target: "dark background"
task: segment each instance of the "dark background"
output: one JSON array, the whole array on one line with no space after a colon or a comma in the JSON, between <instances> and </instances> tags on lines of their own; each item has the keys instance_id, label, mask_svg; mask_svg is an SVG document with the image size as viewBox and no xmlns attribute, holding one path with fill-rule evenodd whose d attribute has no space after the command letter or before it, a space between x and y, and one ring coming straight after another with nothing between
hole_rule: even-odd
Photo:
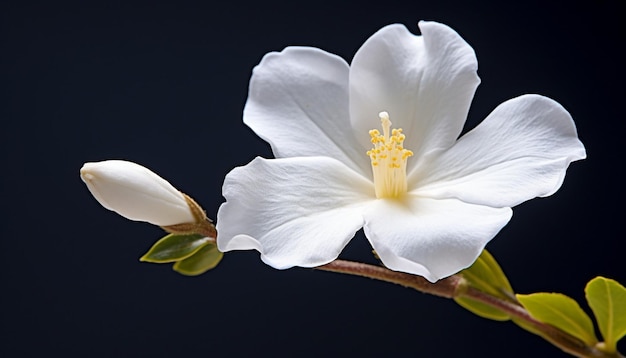
<instances>
[{"instance_id":1,"label":"dark background","mask_svg":"<svg viewBox=\"0 0 626 358\"><path fill-rule=\"evenodd\" d=\"M82 3L14 1L0 4L0 32L2 198L0 355L4 357L52 356L85 357L203 357L269 355L278 357L373 356L566 356L553 346L511 324L480 319L449 300L433 297L394 285L307 269L275 270L261 263L256 252L230 252L216 270L195 278L179 276L169 266L141 263L137 260L163 232L149 224L130 222L98 206L78 176L83 162L116 158L136 161L152 169L202 204L213 219L222 200L220 185L227 171L258 156L271 157L270 148L241 122L251 71L265 53L293 45L316 46L350 60L363 41L384 25L399 21L416 33L418 19L441 21L458 31L476 50L482 82L469 113L468 127L473 127L502 101L526 93L542 93L560 102L572 113L589 158L572 164L561 190L549 198L532 200L515 208L513 218L488 247L499 260L517 292L556 291L572 296L585 308L583 287L598 274L626 282L623 211L624 74L625 16L616 1L597 1L563 7L535 2L488 3L475 1L413 1L364 3L231 1L212 6L205 2ZM370 262L370 249L362 236L356 237L342 257Z\"/></svg>"}]
</instances>

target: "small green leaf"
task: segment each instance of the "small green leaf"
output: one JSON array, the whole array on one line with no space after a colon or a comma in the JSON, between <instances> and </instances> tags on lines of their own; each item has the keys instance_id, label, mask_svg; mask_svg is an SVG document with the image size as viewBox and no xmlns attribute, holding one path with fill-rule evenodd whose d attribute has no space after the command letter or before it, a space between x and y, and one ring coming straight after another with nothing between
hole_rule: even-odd
<instances>
[{"instance_id":1,"label":"small green leaf","mask_svg":"<svg viewBox=\"0 0 626 358\"><path fill-rule=\"evenodd\" d=\"M477 315L481 317L498 321L505 321L510 319L509 315L502 311L493 307L466 297L454 297L455 302L464 308Z\"/></svg>"},{"instance_id":2,"label":"small green leaf","mask_svg":"<svg viewBox=\"0 0 626 358\"><path fill-rule=\"evenodd\" d=\"M218 251L216 243L211 242L186 259L176 262L173 267L174 270L181 274L189 276L194 276L199 275L217 266L217 265L221 260L223 256L222 252Z\"/></svg>"},{"instance_id":3,"label":"small green leaf","mask_svg":"<svg viewBox=\"0 0 626 358\"><path fill-rule=\"evenodd\" d=\"M596 318L600 332L601 332L605 342L605 350L610 353L615 352L617 343L626 333L626 288L616 281L602 277L596 277L589 282L585 288L586 298Z\"/></svg>"},{"instance_id":4,"label":"small green leaf","mask_svg":"<svg viewBox=\"0 0 626 358\"><path fill-rule=\"evenodd\" d=\"M485 249L474 264L461 272L464 278L469 282L471 286L484 292L513 302L513 290L507 278L498 264L491 254Z\"/></svg>"},{"instance_id":5,"label":"small green leaf","mask_svg":"<svg viewBox=\"0 0 626 358\"><path fill-rule=\"evenodd\" d=\"M157 263L164 263L178 261L186 258L192 255L201 248L209 243L210 239L198 234L169 234L158 241L153 245L145 255L140 258L140 261L143 261Z\"/></svg>"},{"instance_id":6,"label":"small green leaf","mask_svg":"<svg viewBox=\"0 0 626 358\"><path fill-rule=\"evenodd\" d=\"M593 346L598 342L594 332L593 324L590 317L584 312L575 300L565 295L558 293L547 293L543 292L526 295L517 294L516 297L522 305L533 317L542 322L549 324L558 328L581 340L589 346Z\"/></svg>"},{"instance_id":7,"label":"small green leaf","mask_svg":"<svg viewBox=\"0 0 626 358\"><path fill-rule=\"evenodd\" d=\"M491 254L485 249L474 263L474 264L460 273L470 286L493 296L507 300L511 302L515 302L513 291L511 285L498 264ZM459 305L481 317L500 321L504 321L510 319L509 315L500 310L470 298L462 296L453 298Z\"/></svg>"}]
</instances>

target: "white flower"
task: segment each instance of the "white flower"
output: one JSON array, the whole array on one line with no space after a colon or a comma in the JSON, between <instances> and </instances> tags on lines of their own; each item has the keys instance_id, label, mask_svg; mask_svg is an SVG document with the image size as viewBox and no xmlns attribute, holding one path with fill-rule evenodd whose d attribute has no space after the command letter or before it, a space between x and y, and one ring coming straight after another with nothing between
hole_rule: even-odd
<instances>
[{"instance_id":1,"label":"white flower","mask_svg":"<svg viewBox=\"0 0 626 358\"><path fill-rule=\"evenodd\" d=\"M80 171L81 177L92 194L102 206L119 214L131 220L148 222L160 226L168 226L187 223L192 223L196 221L186 199L182 193L175 188L167 181L148 169L136 163L119 160L108 160L99 162L85 163Z\"/></svg>"},{"instance_id":2,"label":"white flower","mask_svg":"<svg viewBox=\"0 0 626 358\"><path fill-rule=\"evenodd\" d=\"M243 121L270 144L277 159L257 158L244 167L235 168L225 179L223 193L227 201L220 208L218 215L218 246L221 251L257 249L265 263L280 269L296 266L313 267L333 261L360 227L384 264L391 269L423 276L432 282L460 271L473 263L484 247L511 218L511 207L534 197L551 195L560 187L569 163L586 156L569 113L553 100L537 95L524 95L501 104L476 128L459 139L475 89L479 83L475 52L455 31L440 23L420 22L421 36L412 35L403 25L390 25L375 33L357 52L350 67L343 59L315 48L290 47L279 53L268 53L253 71ZM390 122L405 131L392 131ZM369 130L382 127L383 133Z\"/></svg>"}]
</instances>

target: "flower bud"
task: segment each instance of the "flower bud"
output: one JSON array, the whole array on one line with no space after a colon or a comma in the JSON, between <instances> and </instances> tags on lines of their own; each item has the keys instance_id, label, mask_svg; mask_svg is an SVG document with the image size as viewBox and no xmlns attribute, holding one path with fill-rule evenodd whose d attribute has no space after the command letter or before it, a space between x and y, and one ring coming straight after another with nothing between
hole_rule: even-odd
<instances>
[{"instance_id":1,"label":"flower bud","mask_svg":"<svg viewBox=\"0 0 626 358\"><path fill-rule=\"evenodd\" d=\"M170 226L180 224L197 222L184 194L177 190L167 181L148 169L136 163L120 160L108 160L106 161L85 163L80 171L81 177L92 194L101 205L131 220L148 222L160 226Z\"/></svg>"}]
</instances>

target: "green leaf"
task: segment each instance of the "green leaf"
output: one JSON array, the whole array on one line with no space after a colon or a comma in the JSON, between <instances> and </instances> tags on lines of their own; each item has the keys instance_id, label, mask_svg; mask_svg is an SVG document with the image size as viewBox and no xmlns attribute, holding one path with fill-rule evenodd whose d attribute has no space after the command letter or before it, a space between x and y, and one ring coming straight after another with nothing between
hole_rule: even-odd
<instances>
[{"instance_id":1,"label":"green leaf","mask_svg":"<svg viewBox=\"0 0 626 358\"><path fill-rule=\"evenodd\" d=\"M586 298L596 318L600 332L601 332L605 342L605 350L610 353L615 352L617 343L626 333L626 288L614 280L601 277L596 277L589 282L585 288Z\"/></svg>"},{"instance_id":2,"label":"green leaf","mask_svg":"<svg viewBox=\"0 0 626 358\"><path fill-rule=\"evenodd\" d=\"M484 292L510 301L515 303L513 290L507 278L498 264L491 254L485 249L474 264L461 272L462 276L468 281L471 286Z\"/></svg>"},{"instance_id":3,"label":"green leaf","mask_svg":"<svg viewBox=\"0 0 626 358\"><path fill-rule=\"evenodd\" d=\"M186 259L176 262L173 267L174 270L181 274L189 276L194 276L199 275L217 266L217 265L221 260L223 256L222 252L218 251L217 246L214 242L211 242Z\"/></svg>"},{"instance_id":4,"label":"green leaf","mask_svg":"<svg viewBox=\"0 0 626 358\"><path fill-rule=\"evenodd\" d=\"M513 291L511 285L498 264L491 254L486 250L484 250L474 264L461 272L462 277L467 281L468 285L493 296L512 302L515 302ZM461 296L453 298L459 305L481 317L494 320L503 321L510 319L510 316L503 311L467 297Z\"/></svg>"},{"instance_id":5,"label":"green leaf","mask_svg":"<svg viewBox=\"0 0 626 358\"><path fill-rule=\"evenodd\" d=\"M164 263L178 261L187 258L195 253L204 246L208 244L211 240L198 234L169 234L158 241L153 245L145 255L140 258L140 261L143 261L157 263Z\"/></svg>"},{"instance_id":6,"label":"green leaf","mask_svg":"<svg viewBox=\"0 0 626 358\"><path fill-rule=\"evenodd\" d=\"M498 309L475 300L465 297L461 296L454 298L455 302L464 308L477 315L481 317L498 321L505 321L510 319L510 316L504 312Z\"/></svg>"},{"instance_id":7,"label":"green leaf","mask_svg":"<svg viewBox=\"0 0 626 358\"><path fill-rule=\"evenodd\" d=\"M517 299L528 312L535 318L541 322L549 324L579 339L589 346L594 346L597 342L592 321L590 317L584 312L575 300L565 295L558 293L547 293L543 292L526 295L516 294Z\"/></svg>"}]
</instances>

